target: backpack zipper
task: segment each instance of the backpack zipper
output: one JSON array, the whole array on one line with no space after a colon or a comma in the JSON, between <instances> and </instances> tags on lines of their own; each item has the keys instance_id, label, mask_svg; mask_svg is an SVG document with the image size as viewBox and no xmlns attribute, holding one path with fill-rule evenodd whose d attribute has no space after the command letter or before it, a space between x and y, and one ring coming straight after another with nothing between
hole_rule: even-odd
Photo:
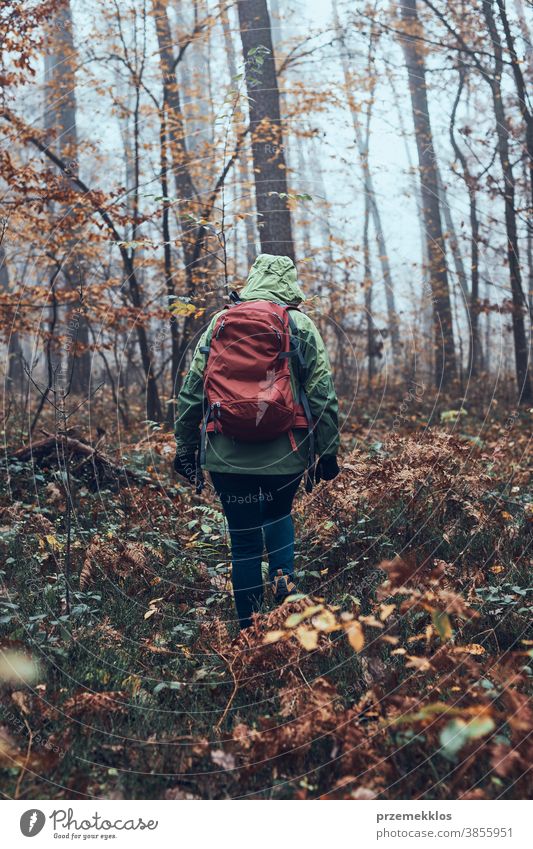
<instances>
[{"instance_id":1,"label":"backpack zipper","mask_svg":"<svg viewBox=\"0 0 533 849\"><path fill-rule=\"evenodd\" d=\"M282 347L282 340L280 332L274 327L272 325L271 328L274 332L275 333L278 340L279 346L281 350Z\"/></svg>"},{"instance_id":2,"label":"backpack zipper","mask_svg":"<svg viewBox=\"0 0 533 849\"><path fill-rule=\"evenodd\" d=\"M216 339L218 339L220 335L220 334L224 328L225 324L225 319L223 319L217 331L216 335Z\"/></svg>"}]
</instances>

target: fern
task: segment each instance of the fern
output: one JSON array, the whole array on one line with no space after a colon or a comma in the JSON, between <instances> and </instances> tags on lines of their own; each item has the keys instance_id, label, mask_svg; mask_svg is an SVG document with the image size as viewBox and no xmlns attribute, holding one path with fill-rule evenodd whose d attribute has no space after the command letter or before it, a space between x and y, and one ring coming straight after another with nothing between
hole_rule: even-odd
<instances>
[{"instance_id":1,"label":"fern","mask_svg":"<svg viewBox=\"0 0 533 849\"><path fill-rule=\"evenodd\" d=\"M192 509L202 514L204 517L212 519L215 523L221 523L225 521L224 513L209 505L195 505Z\"/></svg>"}]
</instances>

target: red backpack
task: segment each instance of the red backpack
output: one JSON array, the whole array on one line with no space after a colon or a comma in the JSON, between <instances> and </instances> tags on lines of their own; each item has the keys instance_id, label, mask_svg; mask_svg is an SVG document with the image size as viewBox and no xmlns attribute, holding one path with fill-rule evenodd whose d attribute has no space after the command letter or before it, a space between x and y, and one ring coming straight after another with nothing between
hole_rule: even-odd
<instances>
[{"instance_id":1,"label":"red backpack","mask_svg":"<svg viewBox=\"0 0 533 849\"><path fill-rule=\"evenodd\" d=\"M296 327L290 316L290 310L297 308L266 300L241 301L233 295L233 303L219 316L214 325L209 346L202 348L207 358L204 373L204 416L202 431L201 463L205 462L205 432L218 432L246 443L262 442L272 440L284 433L288 433L293 449L297 447L292 432L293 428L308 428L310 436L310 452L314 453L312 434L313 422L303 384L305 380L305 361L299 346ZM293 357L297 362L296 374L299 398L295 399L291 384L291 374L289 361Z\"/></svg>"}]
</instances>

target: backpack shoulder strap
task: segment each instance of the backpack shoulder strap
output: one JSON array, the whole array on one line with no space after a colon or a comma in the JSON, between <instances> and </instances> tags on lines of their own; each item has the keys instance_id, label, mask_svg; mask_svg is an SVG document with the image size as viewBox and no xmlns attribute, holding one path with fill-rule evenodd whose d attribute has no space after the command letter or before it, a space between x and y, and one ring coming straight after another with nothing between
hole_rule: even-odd
<instances>
[{"instance_id":1,"label":"backpack shoulder strap","mask_svg":"<svg viewBox=\"0 0 533 849\"><path fill-rule=\"evenodd\" d=\"M295 357L297 362L297 375L299 387L299 401L304 411L307 420L308 432L308 441L309 450L305 486L306 492L310 493L313 488L314 476L315 454L314 422L308 398L305 389L305 383L307 379L307 364L302 349L302 345L299 336L297 324L291 314L293 310L300 312L299 307L292 305L285 305L289 322L290 342L290 350L286 352L285 356Z\"/></svg>"},{"instance_id":2,"label":"backpack shoulder strap","mask_svg":"<svg viewBox=\"0 0 533 849\"><path fill-rule=\"evenodd\" d=\"M289 351L281 353L279 356L283 358L288 357L297 359L297 375L301 386L305 382L307 375L307 366L300 342L297 325L292 316L290 311L294 309L299 310L295 307L285 305L289 324L290 342Z\"/></svg>"}]
</instances>

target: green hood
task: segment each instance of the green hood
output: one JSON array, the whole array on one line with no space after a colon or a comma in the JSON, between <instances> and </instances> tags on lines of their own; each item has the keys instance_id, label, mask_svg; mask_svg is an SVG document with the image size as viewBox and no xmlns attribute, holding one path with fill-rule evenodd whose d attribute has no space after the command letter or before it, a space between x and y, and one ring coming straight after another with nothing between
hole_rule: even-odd
<instances>
[{"instance_id":1,"label":"green hood","mask_svg":"<svg viewBox=\"0 0 533 849\"><path fill-rule=\"evenodd\" d=\"M286 304L297 305L303 301L305 297L297 282L297 273L294 263L289 257L266 254L260 254L255 261L249 273L246 285L240 293L240 299L245 300L258 300L256 299L279 301Z\"/></svg>"}]
</instances>

